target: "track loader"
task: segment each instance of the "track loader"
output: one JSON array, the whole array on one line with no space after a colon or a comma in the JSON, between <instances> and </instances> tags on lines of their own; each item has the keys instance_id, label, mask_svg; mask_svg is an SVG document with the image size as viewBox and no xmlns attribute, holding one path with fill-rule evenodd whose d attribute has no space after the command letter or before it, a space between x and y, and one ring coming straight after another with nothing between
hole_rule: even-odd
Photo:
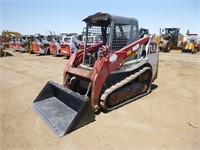
<instances>
[{"instance_id":1,"label":"track loader","mask_svg":"<svg viewBox=\"0 0 200 150\"><path fill-rule=\"evenodd\" d=\"M80 50L73 54L71 56L64 69L63 84L62 86L52 81L49 81L32 104L32 107L59 137L61 137L80 127L85 125L95 120L95 111L99 111L108 112L137 99L147 94L151 91L151 83L157 78L158 68L158 45L152 36L144 36L143 38L139 38L139 31L138 22L136 19L132 18L117 16L106 13L96 13L96 14L89 16L83 20L86 24L86 36L84 49ZM102 42L87 47L88 37L90 33L101 35Z\"/></svg>"}]
</instances>

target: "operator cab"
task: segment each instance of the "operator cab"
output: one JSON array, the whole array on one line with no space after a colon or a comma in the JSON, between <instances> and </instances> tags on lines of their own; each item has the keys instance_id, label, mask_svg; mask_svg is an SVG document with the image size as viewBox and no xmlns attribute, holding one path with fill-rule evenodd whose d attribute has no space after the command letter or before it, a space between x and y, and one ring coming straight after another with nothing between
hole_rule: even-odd
<instances>
[{"instance_id":1,"label":"operator cab","mask_svg":"<svg viewBox=\"0 0 200 150\"><path fill-rule=\"evenodd\" d=\"M173 44L171 45L176 45L178 41L178 39L180 28L165 28L165 34L164 32L165 36L164 39L167 40L171 40L169 41Z\"/></svg>"},{"instance_id":2,"label":"operator cab","mask_svg":"<svg viewBox=\"0 0 200 150\"><path fill-rule=\"evenodd\" d=\"M91 67L92 65L93 67L95 60L99 58L97 57L102 57L106 53L112 53L119 50L129 44L139 39L139 35L138 22L136 19L132 18L117 16L106 13L96 13L96 14L89 16L82 21L86 21L86 27L84 43L84 47L83 64L85 65L89 63ZM99 39L97 44L102 44L101 46L97 46L95 47L99 49L97 50L93 50L94 54L87 51L87 47L91 42L91 36L97 36L98 34Z\"/></svg>"}]
</instances>

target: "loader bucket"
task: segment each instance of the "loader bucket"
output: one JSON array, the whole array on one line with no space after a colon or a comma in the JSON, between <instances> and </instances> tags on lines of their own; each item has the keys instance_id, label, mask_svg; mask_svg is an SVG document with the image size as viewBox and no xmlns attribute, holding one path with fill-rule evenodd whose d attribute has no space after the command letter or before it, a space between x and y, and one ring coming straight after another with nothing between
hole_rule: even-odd
<instances>
[{"instance_id":1,"label":"loader bucket","mask_svg":"<svg viewBox=\"0 0 200 150\"><path fill-rule=\"evenodd\" d=\"M68 89L63 87L58 84L51 81L49 81L40 93L32 104L32 107L38 114L48 125L59 137L61 137L70 132L95 120L95 117L94 112L88 100L85 99L85 98L78 94Z\"/></svg>"}]
</instances>

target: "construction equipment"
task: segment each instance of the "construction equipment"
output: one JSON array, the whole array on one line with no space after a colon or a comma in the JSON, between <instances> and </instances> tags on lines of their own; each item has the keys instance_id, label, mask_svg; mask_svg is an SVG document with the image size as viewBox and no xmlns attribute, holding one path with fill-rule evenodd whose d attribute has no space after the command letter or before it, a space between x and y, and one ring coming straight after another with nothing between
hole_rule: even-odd
<instances>
[{"instance_id":1,"label":"construction equipment","mask_svg":"<svg viewBox=\"0 0 200 150\"><path fill-rule=\"evenodd\" d=\"M98 34L94 34L90 33L89 35L88 33L87 39L88 37L87 44L87 48L93 45L98 43L103 42L101 37L102 36ZM86 35L84 35L83 38L83 44L80 45L80 49L83 49L84 48L84 44L86 40Z\"/></svg>"},{"instance_id":2,"label":"construction equipment","mask_svg":"<svg viewBox=\"0 0 200 150\"><path fill-rule=\"evenodd\" d=\"M34 36L33 35L29 35L29 38L27 40L27 49L30 54L34 53L33 52L33 46Z\"/></svg>"},{"instance_id":3,"label":"construction equipment","mask_svg":"<svg viewBox=\"0 0 200 150\"><path fill-rule=\"evenodd\" d=\"M200 50L200 41L198 39L198 34L189 34L187 35L187 39L184 43L184 45L182 51L183 52L191 52L189 53L193 54Z\"/></svg>"},{"instance_id":4,"label":"construction equipment","mask_svg":"<svg viewBox=\"0 0 200 150\"><path fill-rule=\"evenodd\" d=\"M9 47L9 42L11 38L11 37L15 36L19 36L22 35L18 32L15 32L6 30L5 32L5 29L2 33L1 40L2 44L6 46L4 47Z\"/></svg>"},{"instance_id":5,"label":"construction equipment","mask_svg":"<svg viewBox=\"0 0 200 150\"><path fill-rule=\"evenodd\" d=\"M30 40L34 39L33 38L33 36L31 35L23 35L25 36L21 36L20 49L21 52L28 52L30 49L30 45L29 44Z\"/></svg>"},{"instance_id":6,"label":"construction equipment","mask_svg":"<svg viewBox=\"0 0 200 150\"><path fill-rule=\"evenodd\" d=\"M61 34L53 39L50 43L49 45L50 49L50 53L52 54L59 55L66 55L68 56L70 49L70 44L71 38L72 36L76 36L78 34L74 33L68 33L64 34L65 33Z\"/></svg>"},{"instance_id":7,"label":"construction equipment","mask_svg":"<svg viewBox=\"0 0 200 150\"><path fill-rule=\"evenodd\" d=\"M13 37L12 40L11 44L12 42L12 49L15 50L16 48L16 41L17 37Z\"/></svg>"},{"instance_id":8,"label":"construction equipment","mask_svg":"<svg viewBox=\"0 0 200 150\"><path fill-rule=\"evenodd\" d=\"M70 46L71 38L73 35L68 36L64 35L63 37L62 35L62 41L60 45L60 54L67 56L70 56L71 54L71 50L72 46Z\"/></svg>"},{"instance_id":9,"label":"construction equipment","mask_svg":"<svg viewBox=\"0 0 200 150\"><path fill-rule=\"evenodd\" d=\"M56 38L55 36L49 44L50 53L56 55L60 55L60 43L62 42L63 38L63 36L57 36Z\"/></svg>"},{"instance_id":10,"label":"construction equipment","mask_svg":"<svg viewBox=\"0 0 200 150\"><path fill-rule=\"evenodd\" d=\"M18 36L16 39L15 43L15 47L12 49L22 52L27 52L28 50L28 42L30 38L31 40L32 36L28 35L24 35L22 36ZM12 40L10 44L13 44L13 42Z\"/></svg>"},{"instance_id":11,"label":"construction equipment","mask_svg":"<svg viewBox=\"0 0 200 150\"><path fill-rule=\"evenodd\" d=\"M5 45L6 44L2 43L1 39L2 41L2 36L0 36L0 57L2 57L6 56L6 51L4 51L5 49Z\"/></svg>"},{"instance_id":12,"label":"construction equipment","mask_svg":"<svg viewBox=\"0 0 200 150\"><path fill-rule=\"evenodd\" d=\"M184 36L181 34L179 34L180 28L164 28L162 31L163 33L160 35L160 39L157 41L160 41L159 46L160 50L164 52L168 52L173 48L179 48L181 49L183 45L183 40ZM161 32L161 28L160 31Z\"/></svg>"},{"instance_id":13,"label":"construction equipment","mask_svg":"<svg viewBox=\"0 0 200 150\"><path fill-rule=\"evenodd\" d=\"M19 51L20 50L21 36L17 36L16 38L15 45L13 49L16 51Z\"/></svg>"},{"instance_id":14,"label":"construction equipment","mask_svg":"<svg viewBox=\"0 0 200 150\"><path fill-rule=\"evenodd\" d=\"M60 52L61 54L68 57L79 49L79 45L83 44L82 43L82 35L71 35L69 36L70 35L63 37L63 42L61 43Z\"/></svg>"},{"instance_id":15,"label":"construction equipment","mask_svg":"<svg viewBox=\"0 0 200 150\"><path fill-rule=\"evenodd\" d=\"M32 51L29 53L39 53L39 49L40 45L39 46L40 42L38 41L40 41L42 37L41 36L40 34L35 34L33 38L32 45Z\"/></svg>"},{"instance_id":16,"label":"construction equipment","mask_svg":"<svg viewBox=\"0 0 200 150\"><path fill-rule=\"evenodd\" d=\"M38 34L35 34L34 36L34 40L32 44L32 49L34 53L43 54L41 55L48 54L46 55L50 54L49 44L52 40L55 35L50 35L46 36Z\"/></svg>"},{"instance_id":17,"label":"construction equipment","mask_svg":"<svg viewBox=\"0 0 200 150\"><path fill-rule=\"evenodd\" d=\"M78 50L80 50L84 49L84 45L86 38L85 33L82 34L84 35L75 35L71 36L69 40L62 43L61 46L61 54L65 55L66 56L70 56L75 52ZM94 35L93 36L91 32L87 37L88 39L87 44L87 48L97 43L102 42L101 38L99 37L101 36L96 34Z\"/></svg>"},{"instance_id":18,"label":"construction equipment","mask_svg":"<svg viewBox=\"0 0 200 150\"><path fill-rule=\"evenodd\" d=\"M102 110L102 111L107 112L133 101L147 94L151 91L151 83L157 78L158 68L158 45L152 36L146 36L142 38L139 38L139 31L138 22L136 19L132 18L117 16L106 13L97 13L82 20L86 22L86 34L84 50L80 50L73 54L71 56L65 67L63 79L64 79L63 86L53 82L49 81L32 104L33 108L50 127L58 136L62 136L84 125L94 121L95 117L94 112ZM91 33L101 35L102 42L93 45L87 48L88 41L88 37Z\"/></svg>"},{"instance_id":19,"label":"construction equipment","mask_svg":"<svg viewBox=\"0 0 200 150\"><path fill-rule=\"evenodd\" d=\"M9 48L13 49L13 48L16 38L17 37L13 36L10 38L9 44Z\"/></svg>"},{"instance_id":20,"label":"construction equipment","mask_svg":"<svg viewBox=\"0 0 200 150\"><path fill-rule=\"evenodd\" d=\"M0 57L3 57L5 55L4 48L4 44L3 46L0 42Z\"/></svg>"},{"instance_id":21,"label":"construction equipment","mask_svg":"<svg viewBox=\"0 0 200 150\"><path fill-rule=\"evenodd\" d=\"M49 43L53 40L52 39L56 38L55 37L55 35L50 35L46 36L43 36L43 38L41 38L41 41L39 45L40 45L39 48L39 54L42 54L49 55L50 53Z\"/></svg>"}]
</instances>

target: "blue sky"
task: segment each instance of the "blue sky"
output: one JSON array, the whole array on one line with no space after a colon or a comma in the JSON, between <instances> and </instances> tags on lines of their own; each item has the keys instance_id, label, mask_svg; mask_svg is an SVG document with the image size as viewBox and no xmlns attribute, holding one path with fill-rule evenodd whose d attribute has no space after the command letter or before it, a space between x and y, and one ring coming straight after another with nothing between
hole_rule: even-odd
<instances>
[{"instance_id":1,"label":"blue sky","mask_svg":"<svg viewBox=\"0 0 200 150\"><path fill-rule=\"evenodd\" d=\"M5 30L17 31L23 34L33 34L38 33L45 34L45 31L55 31L56 33L71 32L81 33L82 30L85 25L82 21L84 18L97 12L106 12L117 15L131 17L138 19L140 27L148 28L150 31L150 33L154 33L159 34L159 28L170 27L179 27L181 28L180 32L184 35L189 28L190 33L198 33L200 36L200 0L98 0L56 0L0 0L0 31Z\"/></svg>"}]
</instances>

